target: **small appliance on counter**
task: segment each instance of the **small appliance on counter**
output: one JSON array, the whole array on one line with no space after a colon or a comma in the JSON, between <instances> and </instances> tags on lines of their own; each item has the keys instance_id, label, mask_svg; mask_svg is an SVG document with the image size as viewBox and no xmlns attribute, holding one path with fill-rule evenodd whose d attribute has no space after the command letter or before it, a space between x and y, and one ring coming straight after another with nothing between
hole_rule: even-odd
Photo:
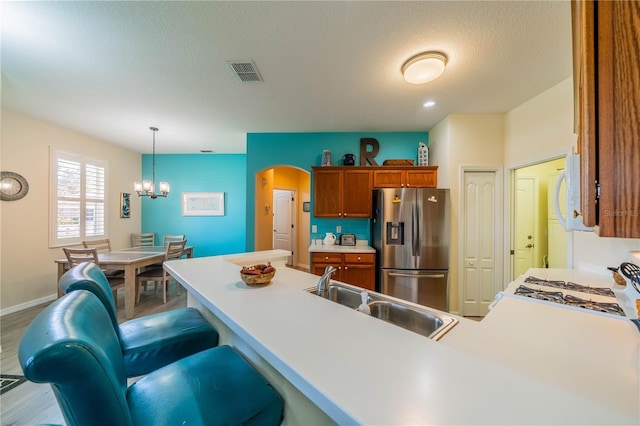
<instances>
[{"instance_id":1,"label":"small appliance on counter","mask_svg":"<svg viewBox=\"0 0 640 426\"><path fill-rule=\"evenodd\" d=\"M345 246L355 246L356 244L356 239L355 234L341 234L339 240L339 244Z\"/></svg>"}]
</instances>

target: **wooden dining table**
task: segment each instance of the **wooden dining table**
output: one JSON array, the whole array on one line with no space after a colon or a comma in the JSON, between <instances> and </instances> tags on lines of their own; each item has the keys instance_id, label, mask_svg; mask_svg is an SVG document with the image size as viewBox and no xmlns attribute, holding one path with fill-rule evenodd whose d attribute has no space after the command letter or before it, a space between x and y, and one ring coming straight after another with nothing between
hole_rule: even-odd
<instances>
[{"instance_id":1,"label":"wooden dining table","mask_svg":"<svg viewBox=\"0 0 640 426\"><path fill-rule=\"evenodd\" d=\"M106 252L98 254L99 264L102 268L124 270L125 310L125 316L128 320L134 317L134 307L136 298L135 289L136 276L138 269L162 262L165 256L166 246L141 246ZM67 258L62 258L55 261L58 266L58 281L69 268L69 264ZM186 246L183 252L187 258L193 257L193 246ZM58 287L58 298L63 295Z\"/></svg>"}]
</instances>

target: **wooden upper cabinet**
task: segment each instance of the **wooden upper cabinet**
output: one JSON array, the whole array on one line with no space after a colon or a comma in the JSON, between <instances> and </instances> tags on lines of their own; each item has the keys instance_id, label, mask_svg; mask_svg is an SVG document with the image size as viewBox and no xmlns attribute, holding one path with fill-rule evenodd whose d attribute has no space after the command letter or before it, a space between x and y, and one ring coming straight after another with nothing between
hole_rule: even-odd
<instances>
[{"instance_id":1,"label":"wooden upper cabinet","mask_svg":"<svg viewBox=\"0 0 640 426\"><path fill-rule=\"evenodd\" d=\"M343 171L343 217L348 218L367 218L371 217L372 205L371 174L369 170L363 169L348 169Z\"/></svg>"},{"instance_id":2,"label":"wooden upper cabinet","mask_svg":"<svg viewBox=\"0 0 640 426\"><path fill-rule=\"evenodd\" d=\"M330 218L371 218L372 199L371 184L371 172L366 168L324 166L326 167L313 167L314 183L314 216Z\"/></svg>"},{"instance_id":3,"label":"wooden upper cabinet","mask_svg":"<svg viewBox=\"0 0 640 426\"><path fill-rule=\"evenodd\" d=\"M319 217L336 217L342 208L341 203L343 188L343 175L340 170L325 168L314 170L314 216Z\"/></svg>"},{"instance_id":4,"label":"wooden upper cabinet","mask_svg":"<svg viewBox=\"0 0 640 426\"><path fill-rule=\"evenodd\" d=\"M582 1L572 1L572 12L574 43L574 72L576 94L579 148L581 160L581 198L583 218L587 226L598 226L599 235L606 237L640 238L640 180L638 171L640 167L640 51L637 47L637 42L640 38L640 1Z\"/></svg>"},{"instance_id":5,"label":"wooden upper cabinet","mask_svg":"<svg viewBox=\"0 0 640 426\"><path fill-rule=\"evenodd\" d=\"M314 179L314 216L329 218L370 218L372 211L372 189L412 187L419 188L437 188L437 166L413 167L415 166L399 167L388 166L380 167L334 166L325 166L323 167L312 167Z\"/></svg>"},{"instance_id":6,"label":"wooden upper cabinet","mask_svg":"<svg viewBox=\"0 0 640 426\"><path fill-rule=\"evenodd\" d=\"M413 166L403 167L372 167L373 179L373 189L388 188L401 188L405 187L426 188L433 188L437 187L437 166L429 166L417 167Z\"/></svg>"}]
</instances>

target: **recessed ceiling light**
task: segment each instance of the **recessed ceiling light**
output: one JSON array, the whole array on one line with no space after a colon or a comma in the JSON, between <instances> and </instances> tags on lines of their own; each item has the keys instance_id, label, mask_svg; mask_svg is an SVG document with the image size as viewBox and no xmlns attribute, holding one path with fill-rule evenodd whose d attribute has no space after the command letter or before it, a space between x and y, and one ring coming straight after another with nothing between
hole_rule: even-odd
<instances>
[{"instance_id":1,"label":"recessed ceiling light","mask_svg":"<svg viewBox=\"0 0 640 426\"><path fill-rule=\"evenodd\" d=\"M427 102L423 103L423 107L427 108L432 107L436 105L436 102L434 101L425 101Z\"/></svg>"},{"instance_id":2,"label":"recessed ceiling light","mask_svg":"<svg viewBox=\"0 0 640 426\"><path fill-rule=\"evenodd\" d=\"M441 52L430 51L418 54L406 61L401 70L406 81L412 84L423 84L436 79L444 72L447 61L447 56Z\"/></svg>"}]
</instances>

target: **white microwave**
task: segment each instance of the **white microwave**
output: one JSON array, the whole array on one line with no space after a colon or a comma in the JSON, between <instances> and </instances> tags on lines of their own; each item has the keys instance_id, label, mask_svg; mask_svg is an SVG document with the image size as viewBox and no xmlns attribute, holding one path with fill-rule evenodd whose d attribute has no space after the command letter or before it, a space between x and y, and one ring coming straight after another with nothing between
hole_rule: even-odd
<instances>
[{"instance_id":1,"label":"white microwave","mask_svg":"<svg viewBox=\"0 0 640 426\"><path fill-rule=\"evenodd\" d=\"M557 218L560 223L567 231L574 230L592 232L593 228L585 226L582 219L580 200L580 155L571 153L566 156L565 168L556 181L554 197L554 206ZM563 181L565 182L566 200L566 206L567 218L563 217L560 206L560 193Z\"/></svg>"}]
</instances>

